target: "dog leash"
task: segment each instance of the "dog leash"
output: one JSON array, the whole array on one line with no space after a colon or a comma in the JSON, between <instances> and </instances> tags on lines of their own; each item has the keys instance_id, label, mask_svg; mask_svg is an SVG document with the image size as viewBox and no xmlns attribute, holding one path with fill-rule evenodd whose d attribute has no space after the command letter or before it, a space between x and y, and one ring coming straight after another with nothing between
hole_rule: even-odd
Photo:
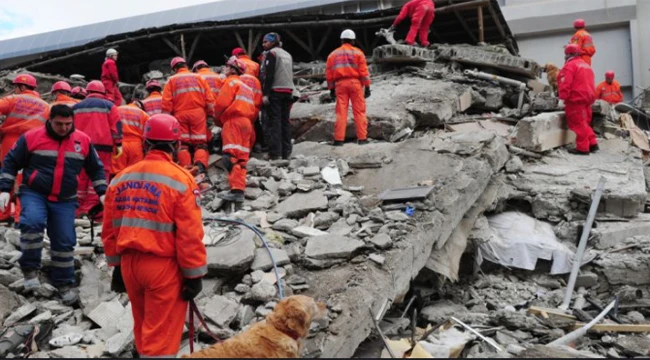
<instances>
[{"instance_id":1,"label":"dog leash","mask_svg":"<svg viewBox=\"0 0 650 360\"><path fill-rule=\"evenodd\" d=\"M215 335L209 328L205 319L198 309L198 308L194 300L189 300L189 327L190 349L190 353L194 353L194 339L195 333L194 318L195 313L200 323L205 329L206 331L217 343L223 341Z\"/></svg>"}]
</instances>

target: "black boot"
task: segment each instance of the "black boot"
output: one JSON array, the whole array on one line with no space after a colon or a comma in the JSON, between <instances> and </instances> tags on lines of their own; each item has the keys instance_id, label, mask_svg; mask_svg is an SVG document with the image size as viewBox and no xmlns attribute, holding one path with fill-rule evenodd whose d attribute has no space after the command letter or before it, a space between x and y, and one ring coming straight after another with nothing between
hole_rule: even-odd
<instances>
[{"instance_id":1,"label":"black boot","mask_svg":"<svg viewBox=\"0 0 650 360\"><path fill-rule=\"evenodd\" d=\"M600 149L598 144L594 145L591 145L590 148L590 153L594 153L599 151Z\"/></svg>"},{"instance_id":2,"label":"black boot","mask_svg":"<svg viewBox=\"0 0 650 360\"><path fill-rule=\"evenodd\" d=\"M577 149L571 148L572 149L568 149L568 151L570 154L579 155L589 155L590 153L591 152L586 152L578 151Z\"/></svg>"}]
</instances>

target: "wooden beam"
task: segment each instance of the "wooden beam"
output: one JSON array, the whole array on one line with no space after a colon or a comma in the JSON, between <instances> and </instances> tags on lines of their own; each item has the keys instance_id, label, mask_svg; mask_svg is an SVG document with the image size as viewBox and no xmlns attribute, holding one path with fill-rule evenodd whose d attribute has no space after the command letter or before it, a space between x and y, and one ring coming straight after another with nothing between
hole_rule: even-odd
<instances>
[{"instance_id":1,"label":"wooden beam","mask_svg":"<svg viewBox=\"0 0 650 360\"><path fill-rule=\"evenodd\" d=\"M591 332L604 332L627 333L646 333L650 332L650 324L643 324L639 325L633 324L598 324L588 330ZM587 324L583 323L577 323L570 327L571 330L575 330L583 327Z\"/></svg>"},{"instance_id":2,"label":"wooden beam","mask_svg":"<svg viewBox=\"0 0 650 360\"><path fill-rule=\"evenodd\" d=\"M242 49L245 49L246 47L238 31L234 31L235 36L237 41L239 45Z\"/></svg>"},{"instance_id":3,"label":"wooden beam","mask_svg":"<svg viewBox=\"0 0 650 360\"><path fill-rule=\"evenodd\" d=\"M478 42L478 41L474 33L465 20L460 15L457 10L453 12L457 19L474 42Z\"/></svg>"},{"instance_id":4,"label":"wooden beam","mask_svg":"<svg viewBox=\"0 0 650 360\"><path fill-rule=\"evenodd\" d=\"M250 55L253 41L253 31L254 30L250 29L248 31L248 47L245 48L248 54Z\"/></svg>"},{"instance_id":5,"label":"wooden beam","mask_svg":"<svg viewBox=\"0 0 650 360\"><path fill-rule=\"evenodd\" d=\"M163 42L169 46L175 53L176 55L181 56L183 55L180 49L167 38L166 37L162 37Z\"/></svg>"},{"instance_id":6,"label":"wooden beam","mask_svg":"<svg viewBox=\"0 0 650 360\"><path fill-rule=\"evenodd\" d=\"M182 57L188 61L189 63L189 60L187 60L186 53L186 49L185 45L184 34L181 34L180 37L181 47L182 53Z\"/></svg>"},{"instance_id":7,"label":"wooden beam","mask_svg":"<svg viewBox=\"0 0 650 360\"><path fill-rule=\"evenodd\" d=\"M487 7L490 14L495 24L497 29L500 34L504 39L505 40L507 36L505 31L496 12L491 4L490 3Z\"/></svg>"},{"instance_id":8,"label":"wooden beam","mask_svg":"<svg viewBox=\"0 0 650 360\"><path fill-rule=\"evenodd\" d=\"M190 48L190 49L187 60L189 64L190 63L195 51L197 45L201 37L202 33L198 33L196 37L194 39Z\"/></svg>"},{"instance_id":9,"label":"wooden beam","mask_svg":"<svg viewBox=\"0 0 650 360\"><path fill-rule=\"evenodd\" d=\"M295 41L306 51L312 55L312 57L314 57L313 50L309 48L309 47L305 42L300 39L290 30L286 30L286 33Z\"/></svg>"},{"instance_id":10,"label":"wooden beam","mask_svg":"<svg viewBox=\"0 0 650 360\"><path fill-rule=\"evenodd\" d=\"M483 7L478 7L477 11L478 13L479 34L479 42L485 42L484 24L483 13Z\"/></svg>"},{"instance_id":11,"label":"wooden beam","mask_svg":"<svg viewBox=\"0 0 650 360\"><path fill-rule=\"evenodd\" d=\"M252 57L253 55L253 53L257 46L263 33L262 31L258 31L253 41L252 47L248 50L248 55Z\"/></svg>"},{"instance_id":12,"label":"wooden beam","mask_svg":"<svg viewBox=\"0 0 650 360\"><path fill-rule=\"evenodd\" d=\"M320 54L328 38L331 33L332 29L332 27L327 27L327 29L324 34L316 50L316 54Z\"/></svg>"},{"instance_id":13,"label":"wooden beam","mask_svg":"<svg viewBox=\"0 0 650 360\"><path fill-rule=\"evenodd\" d=\"M534 306L530 306L527 313L534 315L539 315L546 318L550 315L552 316L556 316L568 319L576 320L576 317L561 310L549 308L545 308Z\"/></svg>"}]
</instances>

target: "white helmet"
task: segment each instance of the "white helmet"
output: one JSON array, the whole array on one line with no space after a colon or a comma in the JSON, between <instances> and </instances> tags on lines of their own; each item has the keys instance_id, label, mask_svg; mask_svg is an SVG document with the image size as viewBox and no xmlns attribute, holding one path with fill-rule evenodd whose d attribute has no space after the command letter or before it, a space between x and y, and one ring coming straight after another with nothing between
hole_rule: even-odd
<instances>
[{"instance_id":1,"label":"white helmet","mask_svg":"<svg viewBox=\"0 0 650 360\"><path fill-rule=\"evenodd\" d=\"M112 48L111 48L106 51L106 57L107 57L111 56L116 55L118 54L117 50L116 50Z\"/></svg>"},{"instance_id":2,"label":"white helmet","mask_svg":"<svg viewBox=\"0 0 650 360\"><path fill-rule=\"evenodd\" d=\"M356 40L356 35L354 31L349 29L345 29L341 34L341 39Z\"/></svg>"}]
</instances>

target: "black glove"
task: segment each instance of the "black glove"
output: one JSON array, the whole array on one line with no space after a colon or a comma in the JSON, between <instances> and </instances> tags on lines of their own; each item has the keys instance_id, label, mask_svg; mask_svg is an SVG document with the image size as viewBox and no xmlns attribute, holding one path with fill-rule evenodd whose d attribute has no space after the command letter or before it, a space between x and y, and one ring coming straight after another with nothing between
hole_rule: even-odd
<instances>
[{"instance_id":1,"label":"black glove","mask_svg":"<svg viewBox=\"0 0 650 360\"><path fill-rule=\"evenodd\" d=\"M395 30L395 26L391 25L388 29L387 31L390 32L394 32Z\"/></svg>"},{"instance_id":2,"label":"black glove","mask_svg":"<svg viewBox=\"0 0 650 360\"><path fill-rule=\"evenodd\" d=\"M122 277L121 270L121 266L115 266L114 269L111 281L111 290L118 293L122 293L126 292L126 288Z\"/></svg>"},{"instance_id":3,"label":"black glove","mask_svg":"<svg viewBox=\"0 0 650 360\"><path fill-rule=\"evenodd\" d=\"M364 95L366 99L367 98L371 96L371 91L369 87L365 87L365 91Z\"/></svg>"},{"instance_id":4,"label":"black glove","mask_svg":"<svg viewBox=\"0 0 650 360\"><path fill-rule=\"evenodd\" d=\"M184 300L187 301L193 300L202 290L202 278L195 278L193 279L184 279L184 282L181 295Z\"/></svg>"},{"instance_id":5,"label":"black glove","mask_svg":"<svg viewBox=\"0 0 650 360\"><path fill-rule=\"evenodd\" d=\"M330 92L330 97L333 99L337 98L336 97L336 91L335 89L331 89Z\"/></svg>"}]
</instances>

